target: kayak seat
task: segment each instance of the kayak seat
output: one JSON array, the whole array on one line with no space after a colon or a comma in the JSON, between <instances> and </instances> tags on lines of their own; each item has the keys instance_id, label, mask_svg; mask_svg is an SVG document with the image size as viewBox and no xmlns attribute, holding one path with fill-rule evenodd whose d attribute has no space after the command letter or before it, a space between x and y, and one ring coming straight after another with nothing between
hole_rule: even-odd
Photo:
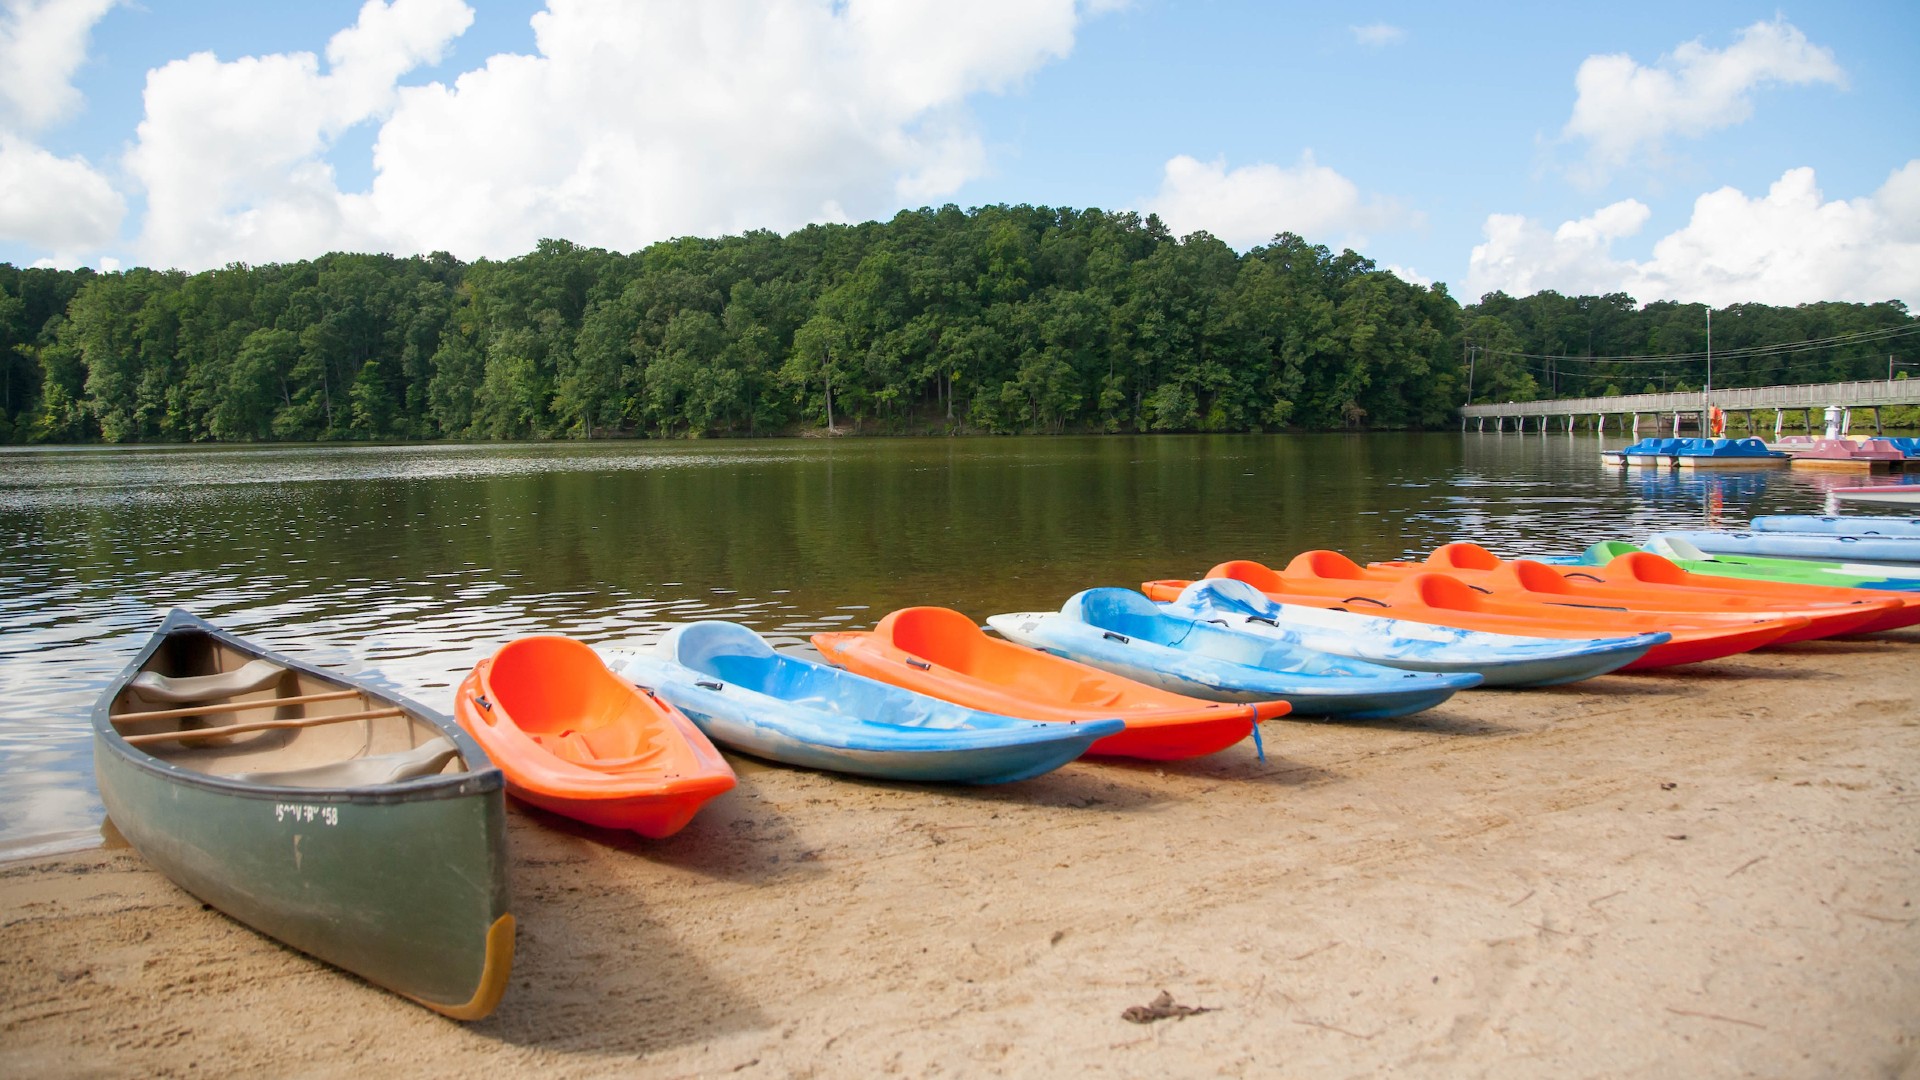
<instances>
[{"instance_id":1,"label":"kayak seat","mask_svg":"<svg viewBox=\"0 0 1920 1080\"><path fill-rule=\"evenodd\" d=\"M1470 542L1456 542L1443 545L1435 550L1426 558L1426 563L1433 568L1442 569L1492 570L1500 566L1501 560L1486 548Z\"/></svg>"},{"instance_id":2,"label":"kayak seat","mask_svg":"<svg viewBox=\"0 0 1920 1080\"><path fill-rule=\"evenodd\" d=\"M1282 574L1328 579L1365 580L1368 576L1366 571L1346 556L1338 552L1322 549L1305 552L1293 558Z\"/></svg>"},{"instance_id":3,"label":"kayak seat","mask_svg":"<svg viewBox=\"0 0 1920 1080\"><path fill-rule=\"evenodd\" d=\"M233 671L202 676L169 677L153 672L143 672L131 680L130 687L148 701L172 703L207 702L254 692L273 686L286 674L287 669L264 659L256 659Z\"/></svg>"},{"instance_id":4,"label":"kayak seat","mask_svg":"<svg viewBox=\"0 0 1920 1080\"><path fill-rule=\"evenodd\" d=\"M663 748L636 724L611 723L583 729L568 729L559 733L533 734L534 741L554 755L577 764L598 767L621 766L639 763L658 756Z\"/></svg>"},{"instance_id":5,"label":"kayak seat","mask_svg":"<svg viewBox=\"0 0 1920 1080\"><path fill-rule=\"evenodd\" d=\"M1077 706L1102 707L1114 704L1123 696L1122 691L1114 687L1110 681L1090 676L1075 687L1069 699L1070 703Z\"/></svg>"},{"instance_id":6,"label":"kayak seat","mask_svg":"<svg viewBox=\"0 0 1920 1080\"><path fill-rule=\"evenodd\" d=\"M306 788L350 788L395 783L437 773L458 754L455 745L445 737L436 737L410 750L358 758L340 762L289 770L242 773L234 778L245 782L271 786Z\"/></svg>"}]
</instances>

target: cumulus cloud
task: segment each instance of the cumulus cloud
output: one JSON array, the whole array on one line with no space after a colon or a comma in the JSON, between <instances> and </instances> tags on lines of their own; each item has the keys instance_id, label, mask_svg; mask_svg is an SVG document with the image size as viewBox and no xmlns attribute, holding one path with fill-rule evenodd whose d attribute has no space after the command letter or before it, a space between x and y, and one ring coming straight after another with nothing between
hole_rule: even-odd
<instances>
[{"instance_id":1,"label":"cumulus cloud","mask_svg":"<svg viewBox=\"0 0 1920 1080\"><path fill-rule=\"evenodd\" d=\"M1651 215L1648 208L1634 200L1619 202L1551 231L1519 215L1491 215L1485 225L1486 242L1472 249L1467 295L1476 297L1497 289L1521 296L1547 288L1571 294L1627 292L1642 302L1665 299L1721 305L1747 301L1784 305L1830 300L1868 302L1896 299L1920 308L1920 159L1897 169L1874 194L1849 200L1824 201L1811 168L1790 169L1759 198L1727 186L1697 198L1688 225L1656 241L1646 261L1617 258L1609 252L1612 241L1636 235Z\"/></svg>"},{"instance_id":2,"label":"cumulus cloud","mask_svg":"<svg viewBox=\"0 0 1920 1080\"><path fill-rule=\"evenodd\" d=\"M280 54L222 62L210 53L199 53L149 72L144 97L146 113L126 166L146 189L148 209L139 247L155 263L197 268L229 262L296 258L318 254L332 247L380 247L382 238L368 229L363 201L342 195L322 154L347 128L389 112L397 96L396 80L414 67L437 60L449 43L472 23L473 11L458 0L367 0L355 25L335 35L327 47L328 70L323 74L313 53Z\"/></svg>"},{"instance_id":3,"label":"cumulus cloud","mask_svg":"<svg viewBox=\"0 0 1920 1080\"><path fill-rule=\"evenodd\" d=\"M184 267L309 256L337 246L408 252L445 249L465 257L515 255L550 235L623 250L675 235L719 233L882 214L899 201L937 200L985 170L987 153L964 104L969 95L1013 89L1039 66L1070 52L1082 10L1071 0L989 0L969 5L883 0L728 0L695 4L658 0L553 0L533 18L536 53L497 55L445 85L398 86L405 73L434 60L471 21L472 11L457 0L370 0L356 24L328 44L325 69L307 52L221 61L203 53L150 73L139 140L127 163L148 191L150 209L141 245L146 260ZM325 156L343 130L362 122L378 122L369 190L341 192Z\"/></svg>"},{"instance_id":4,"label":"cumulus cloud","mask_svg":"<svg viewBox=\"0 0 1920 1080\"><path fill-rule=\"evenodd\" d=\"M81 157L60 158L40 147L32 135L75 114L84 103L71 78L84 59L91 30L116 0L5 0L0 11L0 133L0 240L23 243L54 252L53 261L61 265L75 265L86 252L114 239L125 212L125 203L107 179Z\"/></svg>"},{"instance_id":5,"label":"cumulus cloud","mask_svg":"<svg viewBox=\"0 0 1920 1080\"><path fill-rule=\"evenodd\" d=\"M0 5L0 70L7 74L0 82L0 122L13 132L40 130L73 114L82 106L82 98L71 82L73 74L84 60L92 28L118 0L5 0Z\"/></svg>"},{"instance_id":6,"label":"cumulus cloud","mask_svg":"<svg viewBox=\"0 0 1920 1080\"><path fill-rule=\"evenodd\" d=\"M1383 23L1374 23L1363 26L1351 26L1350 29L1357 43L1363 46L1377 48L1399 43L1405 39L1407 33L1403 28Z\"/></svg>"},{"instance_id":7,"label":"cumulus cloud","mask_svg":"<svg viewBox=\"0 0 1920 1080\"><path fill-rule=\"evenodd\" d=\"M1359 232L1416 223L1418 219L1391 200L1364 197L1353 182L1332 168L1318 164L1309 150L1296 165L1285 167L1262 163L1227 169L1223 158L1204 163L1183 154L1166 162L1160 191L1147 202L1146 209L1157 214L1177 233L1204 230L1241 249L1271 240L1278 232L1291 231L1311 239L1338 233L1359 244Z\"/></svg>"},{"instance_id":8,"label":"cumulus cloud","mask_svg":"<svg viewBox=\"0 0 1920 1080\"><path fill-rule=\"evenodd\" d=\"M1842 87L1846 78L1830 49L1813 45L1801 31L1782 20L1757 23L1741 31L1735 43L1722 51L1709 48L1696 41L1683 44L1653 66L1642 66L1626 54L1590 55L1576 73L1576 102L1562 135L1589 143L1587 172L1596 177L1644 152L1657 152L1669 136L1697 136L1744 122L1753 114L1753 91L1769 84L1805 85L1819 82Z\"/></svg>"},{"instance_id":9,"label":"cumulus cloud","mask_svg":"<svg viewBox=\"0 0 1920 1080\"><path fill-rule=\"evenodd\" d=\"M125 203L104 177L79 159L58 157L27 141L0 133L0 205L0 237L53 252L55 265L76 265L84 254L113 241L125 212Z\"/></svg>"}]
</instances>

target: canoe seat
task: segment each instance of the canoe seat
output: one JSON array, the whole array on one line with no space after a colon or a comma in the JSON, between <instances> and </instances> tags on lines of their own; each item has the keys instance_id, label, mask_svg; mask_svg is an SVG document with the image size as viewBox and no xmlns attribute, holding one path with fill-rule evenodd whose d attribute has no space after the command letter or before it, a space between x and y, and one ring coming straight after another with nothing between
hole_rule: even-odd
<instances>
[{"instance_id":1,"label":"canoe seat","mask_svg":"<svg viewBox=\"0 0 1920 1080\"><path fill-rule=\"evenodd\" d=\"M297 769L238 774L234 779L263 785L304 788L334 788L359 787L393 783L437 773L457 754L457 747L445 737L436 737L410 750L352 759L346 761Z\"/></svg>"},{"instance_id":2,"label":"canoe seat","mask_svg":"<svg viewBox=\"0 0 1920 1080\"><path fill-rule=\"evenodd\" d=\"M264 659L256 659L233 671L204 676L170 677L151 672L142 672L131 681L130 687L148 701L172 703L194 703L232 697L265 689L275 684L286 672L285 668Z\"/></svg>"}]
</instances>

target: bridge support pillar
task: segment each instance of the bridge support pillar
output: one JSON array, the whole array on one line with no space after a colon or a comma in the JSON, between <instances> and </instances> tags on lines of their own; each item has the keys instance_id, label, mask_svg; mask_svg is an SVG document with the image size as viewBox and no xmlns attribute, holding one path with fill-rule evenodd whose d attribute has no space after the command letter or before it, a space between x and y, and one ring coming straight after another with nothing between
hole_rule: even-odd
<instances>
[{"instance_id":1,"label":"bridge support pillar","mask_svg":"<svg viewBox=\"0 0 1920 1080\"><path fill-rule=\"evenodd\" d=\"M1774 427L1774 438L1776 442L1782 437L1782 433L1784 420L1784 410L1776 407L1776 419Z\"/></svg>"},{"instance_id":2,"label":"bridge support pillar","mask_svg":"<svg viewBox=\"0 0 1920 1080\"><path fill-rule=\"evenodd\" d=\"M1873 412L1874 425L1876 438L1883 435L1880 407L1877 405L1871 407Z\"/></svg>"},{"instance_id":3,"label":"bridge support pillar","mask_svg":"<svg viewBox=\"0 0 1920 1080\"><path fill-rule=\"evenodd\" d=\"M1637 411L1632 414L1631 431L1634 441L1638 441L1638 435L1640 424L1640 415Z\"/></svg>"}]
</instances>

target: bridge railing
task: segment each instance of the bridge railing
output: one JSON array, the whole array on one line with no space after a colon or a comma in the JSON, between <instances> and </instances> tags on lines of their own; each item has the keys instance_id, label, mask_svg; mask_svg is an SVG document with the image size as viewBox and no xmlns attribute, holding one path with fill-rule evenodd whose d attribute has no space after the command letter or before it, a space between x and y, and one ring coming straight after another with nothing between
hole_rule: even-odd
<instances>
[{"instance_id":1,"label":"bridge railing","mask_svg":"<svg viewBox=\"0 0 1920 1080\"><path fill-rule=\"evenodd\" d=\"M1829 406L1857 407L1920 404L1920 380L1879 380L1713 390L1710 403L1724 410L1822 408ZM1463 406L1460 411L1465 418L1520 417L1607 414L1699 412L1705 400L1700 390L1680 393L1647 394L1538 400L1526 402L1485 403Z\"/></svg>"}]
</instances>

